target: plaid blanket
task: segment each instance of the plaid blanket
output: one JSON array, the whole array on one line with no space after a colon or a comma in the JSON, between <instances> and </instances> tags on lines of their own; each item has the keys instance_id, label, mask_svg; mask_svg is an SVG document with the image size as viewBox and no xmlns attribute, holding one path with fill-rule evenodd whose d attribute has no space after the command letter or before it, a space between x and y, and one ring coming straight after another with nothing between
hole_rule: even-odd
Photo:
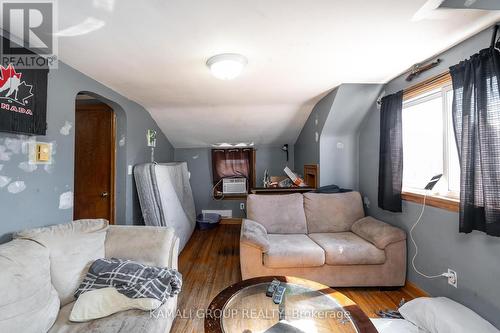
<instances>
[{"instance_id":1,"label":"plaid blanket","mask_svg":"<svg viewBox=\"0 0 500 333\"><path fill-rule=\"evenodd\" d=\"M167 268L147 266L130 260L114 259L97 259L91 266L86 276L74 294L76 298L88 291L109 287L115 287L117 291L130 298L155 298L163 303L168 297L172 297L180 292L182 284L182 275L176 270Z\"/></svg>"}]
</instances>

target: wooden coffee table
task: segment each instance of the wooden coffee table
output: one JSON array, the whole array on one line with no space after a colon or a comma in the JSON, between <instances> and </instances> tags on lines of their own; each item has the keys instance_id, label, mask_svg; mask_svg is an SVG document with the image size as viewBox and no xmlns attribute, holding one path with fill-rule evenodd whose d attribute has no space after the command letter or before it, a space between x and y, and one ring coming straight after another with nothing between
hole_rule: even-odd
<instances>
[{"instance_id":1,"label":"wooden coffee table","mask_svg":"<svg viewBox=\"0 0 500 333\"><path fill-rule=\"evenodd\" d=\"M207 310L205 321L205 333L262 333L274 326L279 322L284 322L304 332L321 333L325 332L358 333L377 333L376 329L362 310L351 300L341 293L321 284L301 278L278 276L269 276L244 280L225 289L215 297ZM274 278L279 279L286 288L284 300L281 305L274 304L271 298L265 295L268 285Z\"/></svg>"}]
</instances>

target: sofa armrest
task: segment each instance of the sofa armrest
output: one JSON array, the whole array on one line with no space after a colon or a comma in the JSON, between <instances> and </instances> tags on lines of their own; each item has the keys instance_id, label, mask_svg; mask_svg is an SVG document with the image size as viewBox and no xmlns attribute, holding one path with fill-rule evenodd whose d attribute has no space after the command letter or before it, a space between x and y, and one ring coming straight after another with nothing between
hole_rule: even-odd
<instances>
[{"instance_id":1,"label":"sofa armrest","mask_svg":"<svg viewBox=\"0 0 500 333\"><path fill-rule=\"evenodd\" d=\"M406 233L401 229L390 225L384 222L378 220L372 217L366 217L361 219L354 223L351 229L354 233L368 241L373 244L380 249L385 249L387 245L406 239Z\"/></svg>"},{"instance_id":2,"label":"sofa armrest","mask_svg":"<svg viewBox=\"0 0 500 333\"><path fill-rule=\"evenodd\" d=\"M267 232L264 226L254 221L246 219L243 219L242 225L241 232L240 242L259 249L264 253L269 250L269 240Z\"/></svg>"},{"instance_id":3,"label":"sofa armrest","mask_svg":"<svg viewBox=\"0 0 500 333\"><path fill-rule=\"evenodd\" d=\"M178 268L178 258L179 240L175 233L173 228L146 226L123 226L111 225L107 232L105 244L105 254L106 258L120 258L133 260L145 264L176 269Z\"/></svg>"}]
</instances>

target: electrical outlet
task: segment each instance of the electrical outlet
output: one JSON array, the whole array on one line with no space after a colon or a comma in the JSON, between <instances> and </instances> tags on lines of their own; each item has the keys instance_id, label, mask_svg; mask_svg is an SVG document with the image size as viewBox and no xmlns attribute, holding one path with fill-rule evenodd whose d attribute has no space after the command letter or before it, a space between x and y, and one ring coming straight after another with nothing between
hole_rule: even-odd
<instances>
[{"instance_id":1,"label":"electrical outlet","mask_svg":"<svg viewBox=\"0 0 500 333\"><path fill-rule=\"evenodd\" d=\"M452 287L458 288L458 276L456 272L454 270L448 269L448 284L454 286Z\"/></svg>"},{"instance_id":2,"label":"electrical outlet","mask_svg":"<svg viewBox=\"0 0 500 333\"><path fill-rule=\"evenodd\" d=\"M245 210L245 203L240 203L240 210Z\"/></svg>"}]
</instances>

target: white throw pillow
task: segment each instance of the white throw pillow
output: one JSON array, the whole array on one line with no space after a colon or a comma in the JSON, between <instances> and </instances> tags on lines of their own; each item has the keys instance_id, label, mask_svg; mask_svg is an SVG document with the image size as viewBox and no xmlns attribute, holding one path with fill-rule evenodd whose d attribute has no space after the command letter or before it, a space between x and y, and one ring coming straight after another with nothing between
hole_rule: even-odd
<instances>
[{"instance_id":1,"label":"white throw pillow","mask_svg":"<svg viewBox=\"0 0 500 333\"><path fill-rule=\"evenodd\" d=\"M78 298L73 307L69 319L74 322L83 322L105 317L121 311L136 309L148 311L157 309L161 304L161 301L153 298L146 298L132 299L120 293L113 287L104 288L90 291L84 293Z\"/></svg>"},{"instance_id":2,"label":"white throw pillow","mask_svg":"<svg viewBox=\"0 0 500 333\"><path fill-rule=\"evenodd\" d=\"M444 297L428 298L430 297L421 297L408 302L398 309L404 318L417 326L427 330L431 333L469 333L473 332L490 333L500 333L497 329L487 321L468 308L448 298Z\"/></svg>"},{"instance_id":3,"label":"white throw pillow","mask_svg":"<svg viewBox=\"0 0 500 333\"><path fill-rule=\"evenodd\" d=\"M93 220L80 220L69 223L22 231L14 236L16 238L29 239L35 241L48 248L50 255L50 272L52 283L58 294L62 306L70 303L75 300L73 294L83 279L90 266L95 260L105 257L105 241L108 222L102 219L97 219Z\"/></svg>"}]
</instances>

